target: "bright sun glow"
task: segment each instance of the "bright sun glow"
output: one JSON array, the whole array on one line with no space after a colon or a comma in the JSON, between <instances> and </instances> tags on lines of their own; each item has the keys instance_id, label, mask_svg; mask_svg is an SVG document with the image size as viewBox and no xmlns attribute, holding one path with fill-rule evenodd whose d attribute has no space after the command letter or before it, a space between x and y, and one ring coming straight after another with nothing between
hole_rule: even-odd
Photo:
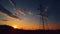
<instances>
[{"instance_id":1,"label":"bright sun glow","mask_svg":"<svg viewBox=\"0 0 60 34\"><path fill-rule=\"evenodd\" d=\"M13 26L15 28L19 28L17 26Z\"/></svg>"}]
</instances>

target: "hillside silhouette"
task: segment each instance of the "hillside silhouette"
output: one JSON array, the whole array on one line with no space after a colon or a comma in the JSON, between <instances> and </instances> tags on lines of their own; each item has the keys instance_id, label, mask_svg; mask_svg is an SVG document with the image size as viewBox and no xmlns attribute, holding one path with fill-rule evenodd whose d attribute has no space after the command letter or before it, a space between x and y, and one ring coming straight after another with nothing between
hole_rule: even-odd
<instances>
[{"instance_id":1,"label":"hillside silhouette","mask_svg":"<svg viewBox=\"0 0 60 34\"><path fill-rule=\"evenodd\" d=\"M0 25L0 34L50 34L54 33L52 34L57 33L59 34L60 31L48 30L28 30L18 29L14 29L13 27L6 25Z\"/></svg>"}]
</instances>

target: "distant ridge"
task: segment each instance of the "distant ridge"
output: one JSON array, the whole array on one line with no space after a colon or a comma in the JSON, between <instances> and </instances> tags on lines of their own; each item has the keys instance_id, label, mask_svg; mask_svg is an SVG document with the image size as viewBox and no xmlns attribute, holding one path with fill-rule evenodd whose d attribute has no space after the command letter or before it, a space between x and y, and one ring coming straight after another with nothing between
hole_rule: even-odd
<instances>
[{"instance_id":1,"label":"distant ridge","mask_svg":"<svg viewBox=\"0 0 60 34\"><path fill-rule=\"evenodd\" d=\"M12 27L8 25L0 25L0 33L3 34L53 34L51 33L56 34L56 33L59 34L60 32L60 30L27 30L19 29L15 29Z\"/></svg>"}]
</instances>

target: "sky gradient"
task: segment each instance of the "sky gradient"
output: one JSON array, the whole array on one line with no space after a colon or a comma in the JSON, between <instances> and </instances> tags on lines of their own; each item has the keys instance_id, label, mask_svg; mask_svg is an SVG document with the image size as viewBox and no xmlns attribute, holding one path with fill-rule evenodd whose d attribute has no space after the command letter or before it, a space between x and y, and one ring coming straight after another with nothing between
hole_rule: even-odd
<instances>
[{"instance_id":1,"label":"sky gradient","mask_svg":"<svg viewBox=\"0 0 60 34\"><path fill-rule=\"evenodd\" d=\"M52 30L60 29L59 25L60 27L60 1L59 3L60 0L11 0L13 1L5 0L1 0L0 3L0 24L3 25L1 24L6 24L12 26L16 25L17 26L22 29L30 30L43 29L42 25L43 27L42 22L42 21L40 17L40 15L36 15L40 13L40 11L38 9L40 4L41 4L45 7L48 6L47 12L48 14L48 21L49 29L54 29ZM46 22L45 25L45 26L47 30Z\"/></svg>"}]
</instances>

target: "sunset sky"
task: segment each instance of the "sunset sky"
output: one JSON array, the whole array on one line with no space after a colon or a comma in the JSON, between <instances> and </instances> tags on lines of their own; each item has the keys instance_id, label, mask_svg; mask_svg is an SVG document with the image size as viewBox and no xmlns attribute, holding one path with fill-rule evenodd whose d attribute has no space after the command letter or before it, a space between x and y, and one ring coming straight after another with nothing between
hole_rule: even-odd
<instances>
[{"instance_id":1,"label":"sunset sky","mask_svg":"<svg viewBox=\"0 0 60 34\"><path fill-rule=\"evenodd\" d=\"M6 25L4 24L12 26L13 28L13 26L17 26L19 29L30 30L43 29L42 21L40 17L40 15L36 15L40 13L40 11L38 9L40 4L42 4L45 8L47 6L48 7L47 11L48 15L48 19L47 24L48 22L48 28L53 30L60 29L60 0L11 0L13 1L9 0L1 0L0 3L0 25ZM47 30L46 22L45 25L45 26Z\"/></svg>"}]
</instances>

